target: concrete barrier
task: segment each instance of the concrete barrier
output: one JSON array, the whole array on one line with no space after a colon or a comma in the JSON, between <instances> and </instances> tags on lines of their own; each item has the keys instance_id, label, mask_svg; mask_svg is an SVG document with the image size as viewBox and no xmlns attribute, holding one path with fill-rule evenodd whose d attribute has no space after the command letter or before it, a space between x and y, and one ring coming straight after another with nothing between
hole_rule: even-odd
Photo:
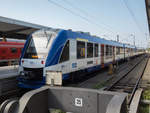
<instances>
[{"instance_id":1,"label":"concrete barrier","mask_svg":"<svg viewBox=\"0 0 150 113\"><path fill-rule=\"evenodd\" d=\"M18 105L15 106L17 107L14 112L15 113L53 113L53 110L56 110L70 113L126 113L127 111L126 104L127 94L123 93L110 92L104 91L100 91L96 90L79 88L65 87L53 87L45 86L41 88L36 90L31 91L27 93L20 98ZM13 113L12 110L11 113ZM8 111L10 110L5 110Z\"/></svg>"}]
</instances>

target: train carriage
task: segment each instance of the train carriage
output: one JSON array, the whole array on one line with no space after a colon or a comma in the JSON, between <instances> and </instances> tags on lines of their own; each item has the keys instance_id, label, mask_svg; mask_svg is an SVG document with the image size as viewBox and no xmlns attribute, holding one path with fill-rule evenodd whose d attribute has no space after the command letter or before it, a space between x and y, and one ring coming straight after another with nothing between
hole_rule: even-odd
<instances>
[{"instance_id":1,"label":"train carriage","mask_svg":"<svg viewBox=\"0 0 150 113\"><path fill-rule=\"evenodd\" d=\"M19 60L21 53L22 50L24 46L24 43L23 42L19 42L5 41L7 42L3 41L0 41L0 66L8 65L10 62L14 62L19 61Z\"/></svg>"},{"instance_id":2,"label":"train carriage","mask_svg":"<svg viewBox=\"0 0 150 113\"><path fill-rule=\"evenodd\" d=\"M44 29L35 32L31 34L26 42L25 46L23 50L22 55L20 59L20 63L19 70L20 75L18 79L19 81L19 86L25 88L38 88L45 84L45 78L47 71L61 71L63 75L63 80L68 79L71 77L72 73L81 72L89 72L93 71L98 70L106 66L110 63L114 62L118 60L124 59L128 57L131 57L131 48L132 50L136 47L117 42L103 39L98 37L90 36L89 34L85 33L74 32L70 30L56 30L50 29L46 30ZM74 75L77 76L79 75Z\"/></svg>"}]
</instances>

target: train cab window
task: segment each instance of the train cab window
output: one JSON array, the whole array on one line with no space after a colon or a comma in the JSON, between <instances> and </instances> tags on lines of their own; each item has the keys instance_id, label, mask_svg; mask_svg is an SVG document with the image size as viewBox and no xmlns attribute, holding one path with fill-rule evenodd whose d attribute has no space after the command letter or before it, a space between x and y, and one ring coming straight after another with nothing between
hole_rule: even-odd
<instances>
[{"instance_id":1,"label":"train cab window","mask_svg":"<svg viewBox=\"0 0 150 113\"><path fill-rule=\"evenodd\" d=\"M94 53L95 51L94 56L97 57L98 57L98 44L95 44L94 49Z\"/></svg>"},{"instance_id":2,"label":"train cab window","mask_svg":"<svg viewBox=\"0 0 150 113\"><path fill-rule=\"evenodd\" d=\"M87 58L92 58L93 56L93 43L87 43Z\"/></svg>"},{"instance_id":3,"label":"train cab window","mask_svg":"<svg viewBox=\"0 0 150 113\"><path fill-rule=\"evenodd\" d=\"M11 53L17 53L17 48L11 48Z\"/></svg>"},{"instance_id":4,"label":"train cab window","mask_svg":"<svg viewBox=\"0 0 150 113\"><path fill-rule=\"evenodd\" d=\"M85 42L77 41L77 59L80 59L85 58Z\"/></svg>"},{"instance_id":5,"label":"train cab window","mask_svg":"<svg viewBox=\"0 0 150 113\"><path fill-rule=\"evenodd\" d=\"M68 40L63 49L60 59L59 63L60 61L60 63L65 61L69 60L69 40Z\"/></svg>"}]
</instances>

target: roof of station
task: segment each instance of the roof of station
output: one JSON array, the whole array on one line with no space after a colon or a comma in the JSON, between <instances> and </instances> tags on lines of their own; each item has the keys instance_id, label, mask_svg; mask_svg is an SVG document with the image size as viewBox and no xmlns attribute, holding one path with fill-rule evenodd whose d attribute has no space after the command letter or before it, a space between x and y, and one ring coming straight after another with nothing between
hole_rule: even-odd
<instances>
[{"instance_id":1,"label":"roof of station","mask_svg":"<svg viewBox=\"0 0 150 113\"><path fill-rule=\"evenodd\" d=\"M25 39L27 38L27 34L28 35L36 30L38 30L44 28L50 28L45 26L44 26L30 23L26 22L13 19L0 16L0 37L12 38L19 39Z\"/></svg>"},{"instance_id":2,"label":"roof of station","mask_svg":"<svg viewBox=\"0 0 150 113\"><path fill-rule=\"evenodd\" d=\"M149 32L150 30L150 0L145 0L146 6L146 10L148 22Z\"/></svg>"}]
</instances>

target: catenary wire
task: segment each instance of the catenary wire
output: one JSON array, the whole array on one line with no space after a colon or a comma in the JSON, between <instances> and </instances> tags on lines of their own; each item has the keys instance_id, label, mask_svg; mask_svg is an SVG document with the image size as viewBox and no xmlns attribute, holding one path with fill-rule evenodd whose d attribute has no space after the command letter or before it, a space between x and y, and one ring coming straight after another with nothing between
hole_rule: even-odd
<instances>
[{"instance_id":1,"label":"catenary wire","mask_svg":"<svg viewBox=\"0 0 150 113\"><path fill-rule=\"evenodd\" d=\"M81 18L85 21L91 24L96 25L99 29L100 26L97 24L91 21L85 17L80 15L80 14L77 13L67 8L66 8L63 6L57 3L52 0L48 0L49 2L57 6L58 7L62 8L63 9L72 14ZM111 38L107 37L108 38L111 40L113 40ZM115 33L113 32L109 30L111 33Z\"/></svg>"}]
</instances>

